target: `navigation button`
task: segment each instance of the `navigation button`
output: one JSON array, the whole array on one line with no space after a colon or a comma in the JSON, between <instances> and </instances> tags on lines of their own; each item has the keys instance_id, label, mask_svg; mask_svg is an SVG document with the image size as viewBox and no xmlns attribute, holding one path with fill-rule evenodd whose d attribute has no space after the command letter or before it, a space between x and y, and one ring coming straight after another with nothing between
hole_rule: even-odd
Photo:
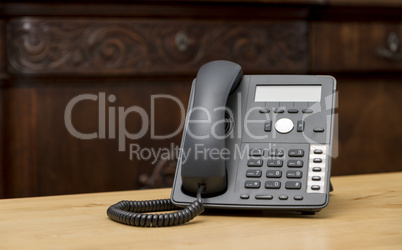
<instances>
[{"instance_id":1,"label":"navigation button","mask_svg":"<svg viewBox=\"0 0 402 250\"><path fill-rule=\"evenodd\" d=\"M266 132L270 132L272 128L272 121L268 120L270 121L265 121L264 126L264 131Z\"/></svg>"},{"instance_id":2,"label":"navigation button","mask_svg":"<svg viewBox=\"0 0 402 250\"><path fill-rule=\"evenodd\" d=\"M304 131L304 127L305 125L304 121L300 120L298 121L297 122L297 132L303 132Z\"/></svg>"},{"instance_id":3,"label":"navigation button","mask_svg":"<svg viewBox=\"0 0 402 250\"><path fill-rule=\"evenodd\" d=\"M292 121L290 119L286 118L283 118L279 120L275 123L275 128L278 132L283 134L288 133L293 129L294 125Z\"/></svg>"}]
</instances>

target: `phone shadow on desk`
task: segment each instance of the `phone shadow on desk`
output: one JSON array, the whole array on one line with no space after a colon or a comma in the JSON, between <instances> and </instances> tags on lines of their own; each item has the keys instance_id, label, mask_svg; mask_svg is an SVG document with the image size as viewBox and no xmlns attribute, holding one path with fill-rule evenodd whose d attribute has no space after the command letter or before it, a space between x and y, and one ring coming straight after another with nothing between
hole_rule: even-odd
<instances>
[{"instance_id":1,"label":"phone shadow on desk","mask_svg":"<svg viewBox=\"0 0 402 250\"><path fill-rule=\"evenodd\" d=\"M204 213L200 216L211 216L234 217L264 217L268 218L270 217L274 218L305 219L326 219L334 216L333 214L329 215L329 213L325 213L325 209L324 211L316 212L314 215L314 212L286 211L288 210L243 210L213 209L206 209Z\"/></svg>"}]
</instances>

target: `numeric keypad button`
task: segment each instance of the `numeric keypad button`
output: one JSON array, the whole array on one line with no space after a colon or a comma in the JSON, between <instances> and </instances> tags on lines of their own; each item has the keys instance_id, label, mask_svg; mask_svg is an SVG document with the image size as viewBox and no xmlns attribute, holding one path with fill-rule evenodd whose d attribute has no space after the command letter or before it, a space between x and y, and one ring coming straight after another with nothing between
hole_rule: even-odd
<instances>
[{"instance_id":1,"label":"numeric keypad button","mask_svg":"<svg viewBox=\"0 0 402 250\"><path fill-rule=\"evenodd\" d=\"M267 166L270 167L282 167L283 165L283 160L267 160Z\"/></svg>"},{"instance_id":2,"label":"numeric keypad button","mask_svg":"<svg viewBox=\"0 0 402 250\"><path fill-rule=\"evenodd\" d=\"M246 172L246 176L249 177L257 178L262 176L262 171L260 170L247 170Z\"/></svg>"},{"instance_id":3,"label":"numeric keypad button","mask_svg":"<svg viewBox=\"0 0 402 250\"><path fill-rule=\"evenodd\" d=\"M266 181L265 184L265 188L268 189L279 189L281 186L281 182L279 181Z\"/></svg>"},{"instance_id":4,"label":"numeric keypad button","mask_svg":"<svg viewBox=\"0 0 402 250\"><path fill-rule=\"evenodd\" d=\"M263 160L261 159L250 159L247 161L247 165L250 167L261 167L263 164Z\"/></svg>"},{"instance_id":5,"label":"numeric keypad button","mask_svg":"<svg viewBox=\"0 0 402 250\"><path fill-rule=\"evenodd\" d=\"M292 157L303 157L304 155L304 150L300 149L290 149L288 153L289 156Z\"/></svg>"},{"instance_id":6,"label":"numeric keypad button","mask_svg":"<svg viewBox=\"0 0 402 250\"><path fill-rule=\"evenodd\" d=\"M245 188L256 188L256 189L260 188L261 182L259 181L254 181L248 180L250 181L246 181L245 184Z\"/></svg>"},{"instance_id":7,"label":"numeric keypad button","mask_svg":"<svg viewBox=\"0 0 402 250\"><path fill-rule=\"evenodd\" d=\"M286 177L289 178L301 178L303 174L302 171L296 170L290 170L286 172Z\"/></svg>"},{"instance_id":8,"label":"numeric keypad button","mask_svg":"<svg viewBox=\"0 0 402 250\"><path fill-rule=\"evenodd\" d=\"M288 160L287 166L289 167L293 167L298 168L303 167L303 161L301 160Z\"/></svg>"},{"instance_id":9,"label":"numeric keypad button","mask_svg":"<svg viewBox=\"0 0 402 250\"><path fill-rule=\"evenodd\" d=\"M301 189L302 183L298 181L287 181L285 184L285 188L288 189Z\"/></svg>"},{"instance_id":10,"label":"numeric keypad button","mask_svg":"<svg viewBox=\"0 0 402 250\"><path fill-rule=\"evenodd\" d=\"M268 155L272 157L283 157L285 152L284 151L283 149L271 149L268 151Z\"/></svg>"},{"instance_id":11,"label":"numeric keypad button","mask_svg":"<svg viewBox=\"0 0 402 250\"><path fill-rule=\"evenodd\" d=\"M282 174L282 171L278 170L267 170L266 175L267 178L281 178Z\"/></svg>"}]
</instances>

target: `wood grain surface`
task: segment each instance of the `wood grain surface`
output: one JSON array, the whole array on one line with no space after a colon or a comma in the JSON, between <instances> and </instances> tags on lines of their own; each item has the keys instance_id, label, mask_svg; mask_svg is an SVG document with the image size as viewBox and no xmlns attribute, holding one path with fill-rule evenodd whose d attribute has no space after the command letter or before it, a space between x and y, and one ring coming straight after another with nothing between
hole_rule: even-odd
<instances>
[{"instance_id":1,"label":"wood grain surface","mask_svg":"<svg viewBox=\"0 0 402 250\"><path fill-rule=\"evenodd\" d=\"M121 200L137 200L167 198L170 194L170 189L162 189L60 196L0 200L0 249L141 249L223 249L246 249L260 248L265 246L276 249L402 249L402 172L395 173L334 177L332 181L335 189L331 194L329 205L315 215L303 215L282 212L277 213L254 211L210 211L181 226L162 228L138 228L120 224L107 219L106 212L107 207Z\"/></svg>"}]
</instances>

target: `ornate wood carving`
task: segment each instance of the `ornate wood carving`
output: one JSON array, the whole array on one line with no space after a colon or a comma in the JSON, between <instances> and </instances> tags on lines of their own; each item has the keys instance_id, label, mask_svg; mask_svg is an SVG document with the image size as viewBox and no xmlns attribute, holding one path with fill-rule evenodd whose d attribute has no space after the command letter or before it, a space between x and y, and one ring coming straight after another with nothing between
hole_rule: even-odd
<instances>
[{"instance_id":1,"label":"ornate wood carving","mask_svg":"<svg viewBox=\"0 0 402 250\"><path fill-rule=\"evenodd\" d=\"M7 25L8 33L8 65L10 73L39 74L139 74L162 73L193 73L205 62L218 59L224 59L236 61L252 72L302 72L306 71L308 65L307 24L303 22L268 22L248 23L170 20L166 21L125 19L110 20L96 19L19 18L11 20Z\"/></svg>"}]
</instances>

